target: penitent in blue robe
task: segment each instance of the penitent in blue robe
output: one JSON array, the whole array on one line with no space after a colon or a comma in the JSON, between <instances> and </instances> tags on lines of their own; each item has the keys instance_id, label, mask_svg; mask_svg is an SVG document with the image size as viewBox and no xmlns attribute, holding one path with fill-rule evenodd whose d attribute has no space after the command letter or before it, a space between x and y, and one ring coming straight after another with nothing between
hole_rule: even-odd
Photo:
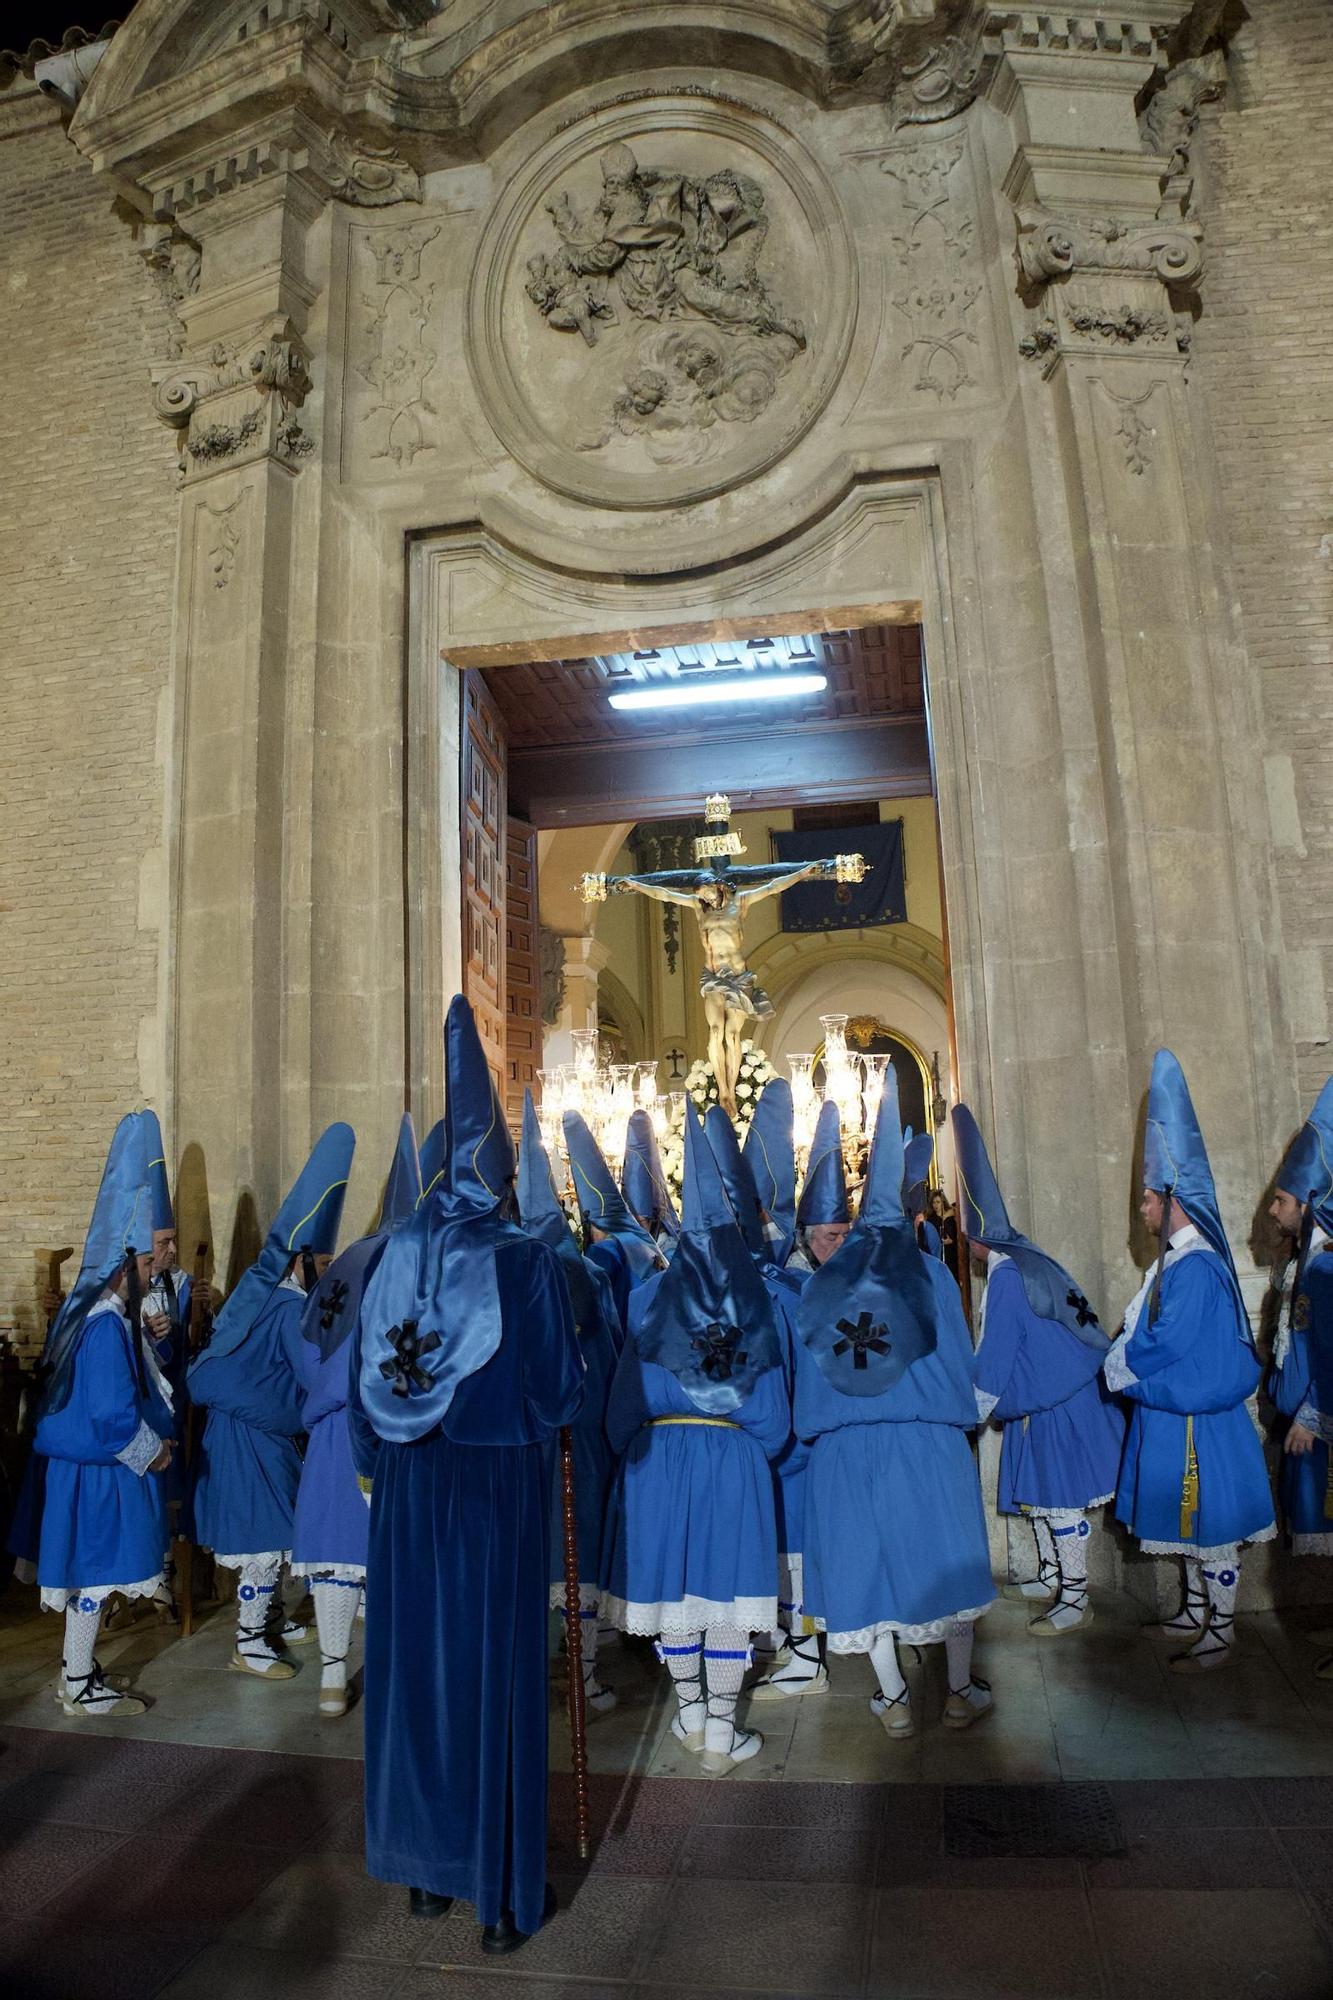
<instances>
[{"instance_id":1,"label":"penitent in blue robe","mask_svg":"<svg viewBox=\"0 0 1333 2000\"><path fill-rule=\"evenodd\" d=\"M1105 1359L1107 1378L1133 1405L1119 1476L1116 1515L1151 1553L1218 1554L1245 1540L1268 1539L1275 1533L1273 1502L1260 1440L1246 1403L1258 1382L1259 1368L1234 1282L1220 1259L1192 1229L1183 1242L1177 1237L1161 1277L1159 1317L1149 1328L1145 1289L1127 1317L1126 1330ZM1198 1506L1182 1520L1190 1437L1197 1465Z\"/></svg>"},{"instance_id":2,"label":"penitent in blue robe","mask_svg":"<svg viewBox=\"0 0 1333 2000\"><path fill-rule=\"evenodd\" d=\"M295 1439L305 1430L299 1385L288 1357L291 1343L297 1340L306 1294L284 1281L276 1287L243 1340L228 1352L215 1354L205 1347L190 1366L190 1392L195 1403L207 1404L207 1420L199 1447L193 1500L196 1539L220 1559L287 1554L291 1551L295 1505L302 1461Z\"/></svg>"},{"instance_id":3,"label":"penitent in blue robe","mask_svg":"<svg viewBox=\"0 0 1333 2000\"><path fill-rule=\"evenodd\" d=\"M148 1335L154 1356L171 1391L182 1447L177 1450L163 1480L167 1505L178 1509L173 1524L174 1532L188 1537L190 1533L188 1514L184 1509L188 1496L190 1480L184 1449L189 1401L186 1378L189 1355L189 1328L192 1279L178 1269L170 1273L174 1304L168 1315L172 1322L169 1333L160 1341ZM151 1281L154 1292L163 1285L162 1275Z\"/></svg>"},{"instance_id":4,"label":"penitent in blue robe","mask_svg":"<svg viewBox=\"0 0 1333 2000\"><path fill-rule=\"evenodd\" d=\"M1317 1435L1311 1451L1298 1454L1283 1452L1280 1463L1279 1490L1283 1515L1296 1554L1333 1555L1333 1422L1323 1415L1320 1397L1330 1393L1328 1355L1333 1346L1333 1255L1320 1230L1312 1244L1293 1315L1289 1316L1284 1305L1268 1387L1271 1398L1286 1426L1298 1418Z\"/></svg>"},{"instance_id":5,"label":"penitent in blue robe","mask_svg":"<svg viewBox=\"0 0 1333 2000\"><path fill-rule=\"evenodd\" d=\"M135 1354L134 1337L120 1303L107 1298L90 1313L78 1341L67 1394L39 1417L33 1450L45 1463L45 1483L36 1577L47 1602L56 1603L63 1595L93 1592L98 1600L111 1588L133 1595L149 1594L162 1576L168 1533L162 1477L145 1469L162 1440L176 1436L175 1419L152 1374Z\"/></svg>"},{"instance_id":6,"label":"penitent in blue robe","mask_svg":"<svg viewBox=\"0 0 1333 2000\"><path fill-rule=\"evenodd\" d=\"M575 1498L575 1520L581 1600L585 1607L594 1606L604 1586L603 1565L606 1523L617 1464L606 1431L607 1408L622 1343L611 1291L602 1267L591 1265L592 1296L585 1319L578 1327L578 1347L585 1369L585 1393L582 1407L570 1426ZM561 1513L562 1471L558 1458L554 1461L550 1575L550 1604L562 1609L566 1601L563 1528Z\"/></svg>"},{"instance_id":7,"label":"penitent in blue robe","mask_svg":"<svg viewBox=\"0 0 1333 2000\"><path fill-rule=\"evenodd\" d=\"M351 1439L358 1472L372 1479L365 1660L366 1867L377 1878L470 1901L482 1924L495 1924L506 1909L525 1933L541 1928L545 1892L548 1699L548 1558L553 1439L579 1411L585 1382L564 1281L549 1248L514 1231L495 1252L502 1334L491 1359L458 1386L441 1424L414 1442L379 1440L359 1403L360 1336L352 1363Z\"/></svg>"},{"instance_id":8,"label":"penitent in blue robe","mask_svg":"<svg viewBox=\"0 0 1333 2000\"><path fill-rule=\"evenodd\" d=\"M998 1502L1001 1512L1082 1510L1113 1498L1125 1432L1125 1416L1100 1375L1105 1347L1087 1344L1059 1321L1037 1315L1031 1307L1017 1266L1011 1259L992 1257L984 1307L984 1334L974 1358L978 1407L1003 1425Z\"/></svg>"},{"instance_id":9,"label":"penitent in blue robe","mask_svg":"<svg viewBox=\"0 0 1333 2000\"><path fill-rule=\"evenodd\" d=\"M910 1365L891 1388L873 1397L846 1395L832 1385L804 1342L798 1342L794 1421L797 1435L814 1441L806 1474L804 1530L805 1611L826 1625L832 1651L868 1651L877 1634L890 1629L921 1643L942 1637L945 1621L982 1612L995 1598L980 1485L968 1433L977 1425L972 1351L957 1284L943 1264L919 1252L933 1292L937 1345Z\"/></svg>"}]
</instances>

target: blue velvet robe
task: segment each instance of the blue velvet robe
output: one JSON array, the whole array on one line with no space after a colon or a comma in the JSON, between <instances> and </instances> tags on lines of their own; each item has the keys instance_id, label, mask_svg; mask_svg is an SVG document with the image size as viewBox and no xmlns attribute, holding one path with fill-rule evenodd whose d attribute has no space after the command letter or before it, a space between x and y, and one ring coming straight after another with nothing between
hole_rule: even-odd
<instances>
[{"instance_id":1,"label":"blue velvet robe","mask_svg":"<svg viewBox=\"0 0 1333 2000\"><path fill-rule=\"evenodd\" d=\"M92 1310L78 1339L67 1395L40 1416L34 1436L34 1454L45 1462L45 1488L36 1579L44 1589L74 1591L150 1583L161 1577L168 1534L163 1482L159 1474L133 1470L118 1458L144 1426L160 1440L176 1436L175 1419L146 1369L138 1364L126 1315L109 1300Z\"/></svg>"},{"instance_id":2,"label":"blue velvet robe","mask_svg":"<svg viewBox=\"0 0 1333 2000\"><path fill-rule=\"evenodd\" d=\"M414 1443L384 1442L372 1429L359 1398L360 1336L351 1369L350 1433L358 1472L372 1479L365 1660L366 1866L375 1877L470 1901L484 1925L508 1910L523 1932L541 1928L546 1876L548 1560L553 1439L577 1414L584 1395L584 1372L563 1277L549 1248L516 1232L495 1251L503 1334L489 1362L460 1384L441 1424Z\"/></svg>"},{"instance_id":3,"label":"blue velvet robe","mask_svg":"<svg viewBox=\"0 0 1333 2000\"><path fill-rule=\"evenodd\" d=\"M1114 1495L1125 1430L1125 1416L1100 1375L1105 1347L1089 1345L1057 1320L1041 1317L1032 1310L1017 1265L1008 1260L992 1264L986 1292L984 1334L975 1357L977 1397L993 1404L988 1413L1003 1425L998 1502L1001 1511L1083 1509Z\"/></svg>"},{"instance_id":4,"label":"blue velvet robe","mask_svg":"<svg viewBox=\"0 0 1333 2000\"><path fill-rule=\"evenodd\" d=\"M1295 1454L1284 1451L1279 1461L1278 1482L1280 1502L1287 1532L1294 1537L1315 1535L1328 1538L1329 1550L1333 1553L1333 1495L1330 1491L1330 1445L1318 1435L1310 1452ZM1314 1401L1308 1323L1287 1329L1284 1323L1279 1339L1280 1362L1276 1358L1268 1380L1268 1394L1283 1422L1279 1434L1284 1438L1291 1422Z\"/></svg>"},{"instance_id":5,"label":"blue velvet robe","mask_svg":"<svg viewBox=\"0 0 1333 2000\"><path fill-rule=\"evenodd\" d=\"M163 1479L167 1505L178 1509L173 1525L177 1534L188 1536L190 1532L188 1516L183 1510L189 1493L190 1478L184 1448L189 1400L186 1376L189 1357L189 1322L192 1281L189 1275L175 1269L170 1275L175 1295L171 1329L162 1341L148 1335L157 1363L171 1389L181 1445ZM152 1281L154 1289L163 1283L160 1276Z\"/></svg>"},{"instance_id":6,"label":"blue velvet robe","mask_svg":"<svg viewBox=\"0 0 1333 2000\"><path fill-rule=\"evenodd\" d=\"M296 1441L305 1429L300 1387L287 1355L291 1341L298 1339L305 1294L283 1283L276 1287L242 1342L229 1352L218 1354L205 1347L189 1366L189 1386L193 1401L207 1405L208 1413L196 1463L193 1510L196 1540L222 1557L290 1552L302 1459Z\"/></svg>"},{"instance_id":7,"label":"blue velvet robe","mask_svg":"<svg viewBox=\"0 0 1333 2000\"><path fill-rule=\"evenodd\" d=\"M1246 1403L1259 1378L1259 1364L1248 1339L1240 1301L1225 1266L1212 1250L1194 1249L1168 1263L1162 1273L1158 1320L1149 1328L1146 1300L1129 1337L1116 1342L1105 1362L1108 1378L1133 1404L1118 1481L1116 1515L1152 1552L1218 1549L1274 1532L1274 1509L1261 1442ZM1192 1434L1198 1480L1198 1508L1182 1520L1187 1464L1187 1427ZM1119 1355L1133 1379L1122 1384L1113 1357Z\"/></svg>"}]
</instances>

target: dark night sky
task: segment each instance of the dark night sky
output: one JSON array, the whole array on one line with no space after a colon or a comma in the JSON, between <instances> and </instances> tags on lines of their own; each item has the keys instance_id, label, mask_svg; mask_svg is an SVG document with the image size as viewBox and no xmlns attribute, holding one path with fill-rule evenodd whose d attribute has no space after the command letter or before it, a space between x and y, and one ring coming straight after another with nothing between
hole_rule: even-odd
<instances>
[{"instance_id":1,"label":"dark night sky","mask_svg":"<svg viewBox=\"0 0 1333 2000\"><path fill-rule=\"evenodd\" d=\"M58 47L66 28L76 25L95 33L109 20L124 19L130 11L131 0L102 0L102 4L80 5L74 0L59 5L59 0L0 0L0 47L7 47L22 53L34 38L40 37Z\"/></svg>"}]
</instances>

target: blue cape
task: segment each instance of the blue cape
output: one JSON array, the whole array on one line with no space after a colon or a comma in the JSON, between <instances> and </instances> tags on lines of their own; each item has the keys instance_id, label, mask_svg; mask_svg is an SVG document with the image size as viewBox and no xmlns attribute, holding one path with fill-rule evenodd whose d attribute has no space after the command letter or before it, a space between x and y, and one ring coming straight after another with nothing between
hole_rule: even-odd
<instances>
[{"instance_id":1,"label":"blue cape","mask_svg":"<svg viewBox=\"0 0 1333 2000\"><path fill-rule=\"evenodd\" d=\"M381 1439L408 1443L434 1429L447 1413L458 1385L487 1363L500 1345L502 1322L495 1254L499 1244L520 1234L505 1218L515 1166L513 1148L469 1004L460 994L451 1001L445 1025L446 1104L444 1169L412 1215L390 1238L367 1285L362 1304L359 1391L366 1417Z\"/></svg>"},{"instance_id":2,"label":"blue cape","mask_svg":"<svg viewBox=\"0 0 1333 2000\"><path fill-rule=\"evenodd\" d=\"M796 1212L796 1228L804 1229L814 1225L850 1222L850 1217L838 1110L832 1100L826 1099L820 1109L810 1149L805 1177Z\"/></svg>"},{"instance_id":3,"label":"blue cape","mask_svg":"<svg viewBox=\"0 0 1333 2000\"><path fill-rule=\"evenodd\" d=\"M1006 1253L1015 1264L1031 1310L1037 1317L1059 1322L1088 1347L1104 1353L1110 1344L1083 1292L1065 1268L1012 1226L981 1134L968 1106L959 1103L951 1111L961 1202L960 1227L966 1239Z\"/></svg>"},{"instance_id":4,"label":"blue cape","mask_svg":"<svg viewBox=\"0 0 1333 2000\"><path fill-rule=\"evenodd\" d=\"M103 1292L131 1254L152 1251L152 1133L140 1112L122 1117L113 1134L85 1240L78 1276L63 1300L48 1335L43 1358L44 1383L41 1406L44 1413L62 1407L72 1378L72 1364L86 1321Z\"/></svg>"},{"instance_id":5,"label":"blue cape","mask_svg":"<svg viewBox=\"0 0 1333 2000\"><path fill-rule=\"evenodd\" d=\"M685 1109L682 1231L670 1266L655 1282L636 1337L641 1357L672 1372L694 1405L706 1415L728 1416L747 1399L760 1375L782 1361L781 1336L766 1286L736 1224L719 1171L693 1103L687 1095Z\"/></svg>"},{"instance_id":6,"label":"blue cape","mask_svg":"<svg viewBox=\"0 0 1333 2000\"><path fill-rule=\"evenodd\" d=\"M858 1217L836 1254L807 1278L797 1305L797 1332L831 1387L844 1394L859 1397L877 1396L894 1387L911 1365L933 1351L937 1342L934 1297L926 1261L918 1246L914 1225L901 1206L904 1160L896 1081L891 1067L887 1073Z\"/></svg>"},{"instance_id":7,"label":"blue cape","mask_svg":"<svg viewBox=\"0 0 1333 2000\"><path fill-rule=\"evenodd\" d=\"M679 1233L679 1222L665 1177L650 1114L638 1107L629 1118L621 1181L621 1187L627 1206L636 1218L643 1219L650 1230L660 1230L673 1237Z\"/></svg>"},{"instance_id":8,"label":"blue cape","mask_svg":"<svg viewBox=\"0 0 1333 2000\"><path fill-rule=\"evenodd\" d=\"M788 1081L774 1077L763 1088L754 1111L743 1149L744 1163L750 1168L761 1206L780 1233L779 1241L773 1245L773 1261L782 1266L794 1245L796 1226L796 1165L792 1095Z\"/></svg>"},{"instance_id":9,"label":"blue cape","mask_svg":"<svg viewBox=\"0 0 1333 2000\"><path fill-rule=\"evenodd\" d=\"M243 1344L276 1289L294 1255L308 1250L311 1254L331 1254L335 1249L356 1138L349 1124L334 1123L321 1135L276 1216L258 1258L238 1281L214 1321L211 1336L187 1369L187 1381L194 1373L196 1363L230 1354Z\"/></svg>"}]
</instances>

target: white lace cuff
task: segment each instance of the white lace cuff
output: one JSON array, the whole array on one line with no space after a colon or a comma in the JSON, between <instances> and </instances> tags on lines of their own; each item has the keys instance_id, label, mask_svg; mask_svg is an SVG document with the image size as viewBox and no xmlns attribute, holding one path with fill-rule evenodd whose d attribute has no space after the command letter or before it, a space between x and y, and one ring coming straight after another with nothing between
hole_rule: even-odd
<instances>
[{"instance_id":1,"label":"white lace cuff","mask_svg":"<svg viewBox=\"0 0 1333 2000\"><path fill-rule=\"evenodd\" d=\"M1298 1411L1294 1421L1319 1437L1326 1443L1333 1443L1333 1418L1319 1411L1312 1403L1307 1401Z\"/></svg>"},{"instance_id":2,"label":"white lace cuff","mask_svg":"<svg viewBox=\"0 0 1333 2000\"><path fill-rule=\"evenodd\" d=\"M1123 1391L1138 1384L1139 1379L1129 1367L1125 1357L1125 1351L1131 1334L1127 1332L1118 1336L1106 1354L1103 1364L1103 1374L1109 1388L1113 1391Z\"/></svg>"},{"instance_id":3,"label":"white lace cuff","mask_svg":"<svg viewBox=\"0 0 1333 2000\"><path fill-rule=\"evenodd\" d=\"M137 1431L126 1447L116 1454L118 1461L126 1466L139 1477L143 1477L162 1448L162 1439L142 1420Z\"/></svg>"}]
</instances>

